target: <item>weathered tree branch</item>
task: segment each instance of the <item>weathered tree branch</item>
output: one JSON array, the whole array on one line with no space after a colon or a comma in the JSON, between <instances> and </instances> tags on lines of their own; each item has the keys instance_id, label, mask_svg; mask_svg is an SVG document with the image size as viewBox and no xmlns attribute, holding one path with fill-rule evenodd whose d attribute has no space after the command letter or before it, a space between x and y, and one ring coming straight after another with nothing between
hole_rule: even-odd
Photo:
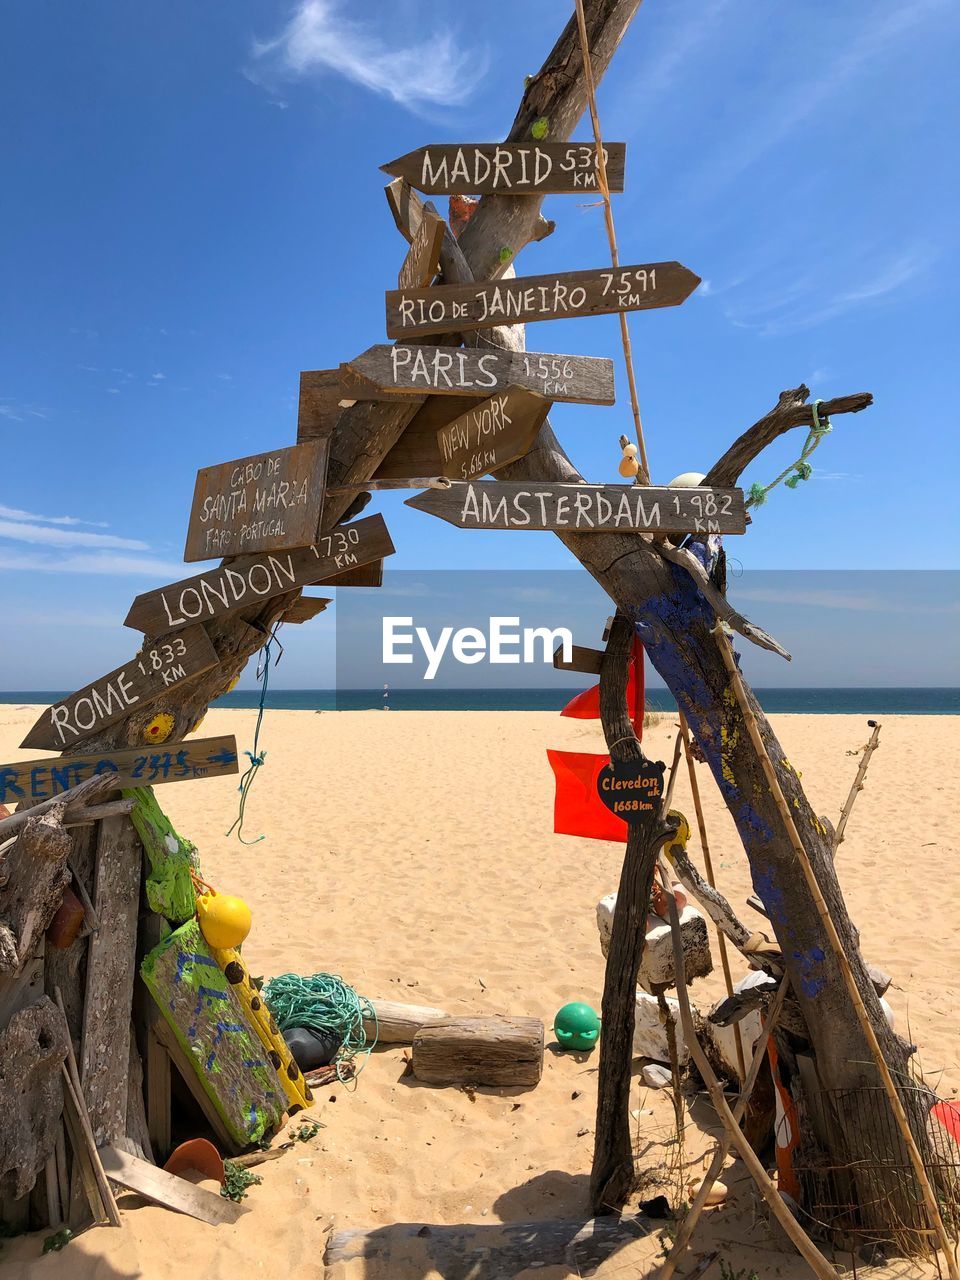
<instances>
[{"instance_id":1,"label":"weathered tree branch","mask_svg":"<svg viewBox=\"0 0 960 1280\"><path fill-rule=\"evenodd\" d=\"M814 426L813 407L807 403L810 393L809 388L802 384L798 387L781 393L777 406L744 432L712 467L703 482L704 486L727 487L736 485L745 468L770 444L782 434L798 426L805 426L809 429ZM873 404L872 393L862 392L836 398L823 402L819 409L820 420L844 413L857 413Z\"/></svg>"},{"instance_id":2,"label":"weathered tree branch","mask_svg":"<svg viewBox=\"0 0 960 1280\"><path fill-rule=\"evenodd\" d=\"M506 142L531 141L534 123L545 121L545 140L553 142L567 139L586 108L586 93L576 17L571 17L540 71L528 79L524 94ZM536 239L542 199L531 196L486 195L461 235L460 244L476 279L494 278L502 273L501 249L511 250L511 263L528 243ZM586 21L594 79L599 83L642 0L594 0L586 5Z\"/></svg>"}]
</instances>

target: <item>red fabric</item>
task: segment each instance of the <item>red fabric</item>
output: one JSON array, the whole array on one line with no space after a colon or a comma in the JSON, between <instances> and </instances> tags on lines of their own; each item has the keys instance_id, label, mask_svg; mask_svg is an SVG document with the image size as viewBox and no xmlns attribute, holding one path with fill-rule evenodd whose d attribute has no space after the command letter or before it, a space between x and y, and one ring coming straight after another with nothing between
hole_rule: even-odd
<instances>
[{"instance_id":1,"label":"red fabric","mask_svg":"<svg viewBox=\"0 0 960 1280\"><path fill-rule=\"evenodd\" d=\"M609 761L609 755L571 752L548 749L547 754L556 782L554 821L554 833L626 843L627 825L603 804L597 792L597 778L601 770Z\"/></svg>"},{"instance_id":2,"label":"red fabric","mask_svg":"<svg viewBox=\"0 0 960 1280\"><path fill-rule=\"evenodd\" d=\"M634 637L626 694L627 703L638 739L642 739L642 735L645 695L643 645ZM563 709L560 714L566 717L582 719L599 719L599 685L595 685L575 696Z\"/></svg>"},{"instance_id":3,"label":"red fabric","mask_svg":"<svg viewBox=\"0 0 960 1280\"><path fill-rule=\"evenodd\" d=\"M935 1104L931 1109L931 1113L947 1131L956 1142L960 1144L960 1104L953 1102L942 1101Z\"/></svg>"}]
</instances>

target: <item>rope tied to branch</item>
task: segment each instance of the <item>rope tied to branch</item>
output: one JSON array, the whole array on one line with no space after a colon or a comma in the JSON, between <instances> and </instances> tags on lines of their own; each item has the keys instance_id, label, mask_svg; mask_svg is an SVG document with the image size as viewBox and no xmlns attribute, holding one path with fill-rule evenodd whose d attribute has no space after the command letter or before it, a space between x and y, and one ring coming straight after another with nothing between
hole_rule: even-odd
<instances>
[{"instance_id":1,"label":"rope tied to branch","mask_svg":"<svg viewBox=\"0 0 960 1280\"><path fill-rule=\"evenodd\" d=\"M253 750L244 752L250 763L242 777L238 789L240 796L237 818L225 835L229 837L236 830L238 840L245 845L251 845L261 842L265 837L264 833L252 840L245 840L242 833L247 799L256 775L265 762L266 751L259 748L259 739L264 713L267 693L272 642L276 641L280 648L276 661L279 662L283 649L274 630L269 636L263 650L263 660L257 672L257 678L261 683L257 718L254 735Z\"/></svg>"},{"instance_id":2,"label":"rope tied to branch","mask_svg":"<svg viewBox=\"0 0 960 1280\"><path fill-rule=\"evenodd\" d=\"M795 489L801 481L807 481L813 473L813 467L807 460L819 445L825 436L832 431L832 425L828 416L820 419L819 406L824 402L818 398L811 405L813 422L799 458L782 471L775 479L765 486L758 483L751 485L745 507L759 507L765 503L768 493L783 481L790 490Z\"/></svg>"}]
</instances>

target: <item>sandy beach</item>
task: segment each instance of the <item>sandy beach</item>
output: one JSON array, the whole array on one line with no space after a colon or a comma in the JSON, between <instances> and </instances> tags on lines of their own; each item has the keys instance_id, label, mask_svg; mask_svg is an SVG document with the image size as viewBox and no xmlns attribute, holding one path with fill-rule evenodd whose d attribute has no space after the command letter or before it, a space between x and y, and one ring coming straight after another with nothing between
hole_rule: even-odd
<instances>
[{"instance_id":1,"label":"sandy beach","mask_svg":"<svg viewBox=\"0 0 960 1280\"><path fill-rule=\"evenodd\" d=\"M235 1226L216 1228L125 1198L122 1230L88 1230L62 1253L39 1259L39 1236L5 1242L0 1258L5 1275L110 1280L131 1277L320 1277L326 1229L412 1223L485 1224L586 1216L596 1090L596 1058L558 1054L551 1028L556 1008L574 998L599 1006L604 971L595 921L597 899L617 887L622 846L553 835L553 783L545 748L600 749L600 727L543 713L269 712L260 738L267 757L247 805L246 846L225 835L238 810L236 777L158 787L158 798L180 832L198 844L205 877L218 888L249 900L254 926L244 949L252 974L335 972L365 995L439 1006L454 1014L505 1013L540 1017L548 1028L543 1080L531 1090L437 1088L405 1078L402 1048L374 1052L353 1088L321 1089L309 1114L323 1125L316 1137L259 1169L264 1181L249 1192L249 1213ZM922 1068L943 1098L960 1094L960 940L955 923L960 904L960 779L953 763L960 741L956 717L889 717L839 855L839 875L868 959L894 975L889 997L900 1031L919 1045ZM836 820L869 732L861 716L774 716L774 728L819 812ZM789 1280L809 1273L772 1224L738 1163L726 1173L731 1198L698 1227L695 1250L719 1249L727 1265ZM640 1169L649 1172L649 1195L676 1187L671 1103L637 1082L634 1093ZM751 890L745 855L705 766L699 770L718 884L751 927L761 922L743 903ZM642 1276L662 1252L655 1235L631 1243L602 1265L599 1276ZM683 1182L697 1180L710 1154L707 1108L687 1116ZM0 759L27 758L16 746L39 712L36 707L0 707ZM235 733L241 750L252 745L254 712L211 711L201 733ZM644 736L648 755L670 760L674 720L668 714ZM714 974L691 989L701 1008L724 991L714 939ZM328 1269L330 1280L387 1274L355 1261ZM392 1273L400 1280L426 1280L436 1274L413 1261ZM674 804L694 819L688 782L681 770ZM552 1280L578 1274L567 1267L542 1267L522 1274ZM900 1261L896 1275L922 1273Z\"/></svg>"}]
</instances>

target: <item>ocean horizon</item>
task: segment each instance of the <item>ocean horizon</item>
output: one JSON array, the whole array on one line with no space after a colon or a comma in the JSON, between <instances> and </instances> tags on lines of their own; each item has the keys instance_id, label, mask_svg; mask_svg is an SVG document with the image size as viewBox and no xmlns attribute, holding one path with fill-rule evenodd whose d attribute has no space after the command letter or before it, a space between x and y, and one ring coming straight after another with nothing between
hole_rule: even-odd
<instances>
[{"instance_id":1,"label":"ocean horizon","mask_svg":"<svg viewBox=\"0 0 960 1280\"><path fill-rule=\"evenodd\" d=\"M266 709L314 711L351 711L372 709L450 711L560 711L577 691L571 688L492 689L382 688L378 689L269 689L266 701ZM842 687L838 688L758 688L754 690L765 712L772 714L854 714L866 716L960 714L960 687ZM69 695L73 690L29 691L0 691L0 704L49 705ZM210 705L218 708L253 709L259 705L260 694L257 689L233 690ZM646 690L647 710L675 712L677 703L666 689L656 688Z\"/></svg>"}]
</instances>

